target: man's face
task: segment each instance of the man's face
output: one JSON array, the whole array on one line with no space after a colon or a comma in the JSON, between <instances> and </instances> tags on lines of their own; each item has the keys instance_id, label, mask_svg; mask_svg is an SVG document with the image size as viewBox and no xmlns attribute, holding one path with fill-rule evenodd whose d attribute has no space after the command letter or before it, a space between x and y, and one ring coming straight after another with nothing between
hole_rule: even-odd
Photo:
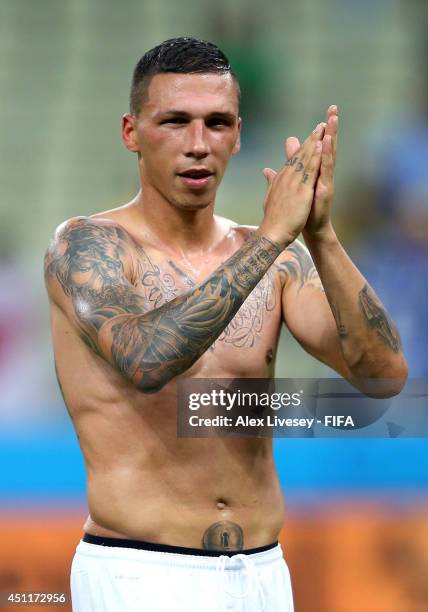
<instances>
[{"instance_id":1,"label":"man's face","mask_svg":"<svg viewBox=\"0 0 428 612\"><path fill-rule=\"evenodd\" d=\"M230 74L185 74L163 73L154 76L151 80L138 117L127 116L124 120L124 141L131 150L139 152L143 186L149 185L157 190L168 201L181 209L194 210L206 207L214 200L215 194L231 156L239 151L241 121L239 117L237 86ZM129 132L126 137L127 122Z\"/></svg>"}]
</instances>

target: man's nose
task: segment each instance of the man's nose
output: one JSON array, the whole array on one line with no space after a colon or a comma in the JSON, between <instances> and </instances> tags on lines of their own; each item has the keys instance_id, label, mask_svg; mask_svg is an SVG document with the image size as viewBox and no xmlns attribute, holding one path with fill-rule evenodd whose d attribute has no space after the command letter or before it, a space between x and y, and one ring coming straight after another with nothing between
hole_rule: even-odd
<instances>
[{"instance_id":1,"label":"man's nose","mask_svg":"<svg viewBox=\"0 0 428 612\"><path fill-rule=\"evenodd\" d=\"M210 153L209 136L207 129L204 122L194 121L188 125L186 133L185 153L186 157L193 157L197 159L201 159L205 157Z\"/></svg>"}]
</instances>

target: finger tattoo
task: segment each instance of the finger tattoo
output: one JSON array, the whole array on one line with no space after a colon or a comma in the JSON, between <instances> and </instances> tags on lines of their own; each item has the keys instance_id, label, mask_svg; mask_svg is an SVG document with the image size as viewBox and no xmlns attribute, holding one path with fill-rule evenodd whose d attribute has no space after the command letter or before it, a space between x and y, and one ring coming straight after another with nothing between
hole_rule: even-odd
<instances>
[{"instance_id":1,"label":"finger tattoo","mask_svg":"<svg viewBox=\"0 0 428 612\"><path fill-rule=\"evenodd\" d=\"M303 171L304 167L303 163L299 161L297 164L296 169L297 172Z\"/></svg>"},{"instance_id":2,"label":"finger tattoo","mask_svg":"<svg viewBox=\"0 0 428 612\"><path fill-rule=\"evenodd\" d=\"M294 166L298 161L298 157L295 157L288 160L285 165L288 166Z\"/></svg>"},{"instance_id":3,"label":"finger tattoo","mask_svg":"<svg viewBox=\"0 0 428 612\"><path fill-rule=\"evenodd\" d=\"M308 180L309 176L309 174L308 173L304 173L302 181L305 185L306 184Z\"/></svg>"}]
</instances>

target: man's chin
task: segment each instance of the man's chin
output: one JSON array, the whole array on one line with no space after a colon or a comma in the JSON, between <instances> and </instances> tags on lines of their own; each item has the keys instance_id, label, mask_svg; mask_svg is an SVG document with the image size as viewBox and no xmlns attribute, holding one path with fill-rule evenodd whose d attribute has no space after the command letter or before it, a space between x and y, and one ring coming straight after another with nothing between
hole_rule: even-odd
<instances>
[{"instance_id":1,"label":"man's chin","mask_svg":"<svg viewBox=\"0 0 428 612\"><path fill-rule=\"evenodd\" d=\"M184 211L195 211L204 209L210 206L213 202L213 198L203 197L199 196L194 198L180 198L170 202L177 208Z\"/></svg>"},{"instance_id":2,"label":"man's chin","mask_svg":"<svg viewBox=\"0 0 428 612\"><path fill-rule=\"evenodd\" d=\"M211 203L212 202L206 202L202 203L197 203L199 204L191 203L186 203L181 206L182 210L191 211L201 210L209 207Z\"/></svg>"}]
</instances>

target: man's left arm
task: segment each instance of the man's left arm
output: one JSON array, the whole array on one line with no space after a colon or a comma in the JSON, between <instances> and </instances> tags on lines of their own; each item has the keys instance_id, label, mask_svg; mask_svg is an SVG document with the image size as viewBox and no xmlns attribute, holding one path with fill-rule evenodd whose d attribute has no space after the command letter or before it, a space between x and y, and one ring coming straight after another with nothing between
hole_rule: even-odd
<instances>
[{"instance_id":1,"label":"man's left arm","mask_svg":"<svg viewBox=\"0 0 428 612\"><path fill-rule=\"evenodd\" d=\"M407 378L407 366L403 354L398 330L378 297L346 253L339 241L332 226L330 215L334 189L334 170L338 119L336 107L329 107L323 144L321 168L310 214L303 233L310 255L303 246L294 244L294 265L288 262L289 274L283 290L283 307L284 317L290 330L306 350L335 369L343 376L364 390L364 379L382 379L381 395L394 395L400 392ZM286 146L287 157L292 158L298 139L288 139ZM287 269L286 260L281 267Z\"/></svg>"}]
</instances>

